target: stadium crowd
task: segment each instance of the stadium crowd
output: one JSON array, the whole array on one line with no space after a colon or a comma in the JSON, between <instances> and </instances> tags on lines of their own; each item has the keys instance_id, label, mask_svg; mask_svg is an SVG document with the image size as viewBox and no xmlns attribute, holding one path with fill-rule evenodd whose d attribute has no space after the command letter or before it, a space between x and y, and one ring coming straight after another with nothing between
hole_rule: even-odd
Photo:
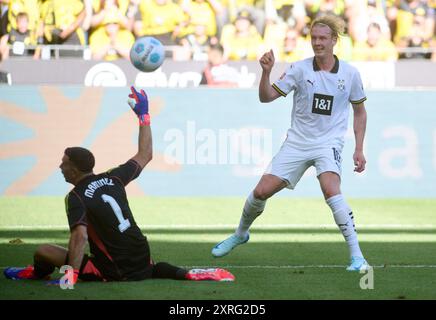
<instances>
[{"instance_id":1,"label":"stadium crowd","mask_svg":"<svg viewBox=\"0 0 436 320\"><path fill-rule=\"evenodd\" d=\"M225 60L257 60L265 50L273 49L279 61L290 62L304 58L312 54L308 32L311 21L321 14L332 13L343 18L347 24L346 36L341 37L335 52L341 59L359 61L390 61L400 59L430 59L436 62L436 45L435 26L436 0L216 0L1 0L0 53L5 60L10 56L31 56L35 59L43 58L42 48L46 45L62 46L66 55L74 55L74 51L67 48L88 47L91 53L90 58L100 60L128 59L130 48L136 38L147 35L157 38L166 45L173 59L182 61L190 59L204 61L208 59L208 47L222 46Z\"/></svg>"}]
</instances>

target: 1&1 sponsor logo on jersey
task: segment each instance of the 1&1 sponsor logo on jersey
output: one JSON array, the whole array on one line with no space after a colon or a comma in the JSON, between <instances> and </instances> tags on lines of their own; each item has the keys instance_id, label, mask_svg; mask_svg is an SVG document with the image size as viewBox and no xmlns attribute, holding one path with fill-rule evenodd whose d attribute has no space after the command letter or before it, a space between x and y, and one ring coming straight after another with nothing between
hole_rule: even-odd
<instances>
[{"instance_id":1,"label":"1&1 sponsor logo on jersey","mask_svg":"<svg viewBox=\"0 0 436 320\"><path fill-rule=\"evenodd\" d=\"M328 115L330 116L332 112L333 102L334 97L330 95L319 94L315 93L314 95L312 107L312 113L314 113L324 115Z\"/></svg>"}]
</instances>

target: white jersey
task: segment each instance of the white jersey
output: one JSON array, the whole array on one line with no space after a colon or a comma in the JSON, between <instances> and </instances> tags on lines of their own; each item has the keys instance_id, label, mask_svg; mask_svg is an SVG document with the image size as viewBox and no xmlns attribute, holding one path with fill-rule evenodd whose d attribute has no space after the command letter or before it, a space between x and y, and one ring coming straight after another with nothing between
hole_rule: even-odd
<instances>
[{"instance_id":1,"label":"white jersey","mask_svg":"<svg viewBox=\"0 0 436 320\"><path fill-rule=\"evenodd\" d=\"M366 100L360 75L356 68L343 61L339 61L335 55L335 65L330 72L320 70L313 57L290 64L286 72L271 86L284 97L294 89L291 123L287 136L287 142L299 149L310 149L322 146L328 146L342 148L344 144L344 136L347 131L350 103L357 104Z\"/></svg>"}]
</instances>

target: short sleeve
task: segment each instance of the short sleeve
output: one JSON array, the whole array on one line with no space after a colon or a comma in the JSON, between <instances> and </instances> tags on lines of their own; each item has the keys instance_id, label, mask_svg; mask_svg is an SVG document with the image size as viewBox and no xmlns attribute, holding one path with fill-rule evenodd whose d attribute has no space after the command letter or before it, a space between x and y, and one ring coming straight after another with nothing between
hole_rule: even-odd
<instances>
[{"instance_id":1,"label":"short sleeve","mask_svg":"<svg viewBox=\"0 0 436 320\"><path fill-rule=\"evenodd\" d=\"M142 170L141 166L135 161L135 160L131 159L130 160L123 164L115 168L108 170L107 173L109 176L119 178L125 187L129 182L130 182L136 178L138 177Z\"/></svg>"},{"instance_id":2,"label":"short sleeve","mask_svg":"<svg viewBox=\"0 0 436 320\"><path fill-rule=\"evenodd\" d=\"M359 72L356 70L354 74L351 86L350 97L349 99L352 104L358 104L363 102L367 99L363 88L363 85Z\"/></svg>"},{"instance_id":3,"label":"short sleeve","mask_svg":"<svg viewBox=\"0 0 436 320\"><path fill-rule=\"evenodd\" d=\"M285 72L281 76L278 80L273 83L273 88L280 94L285 97L286 97L288 93L289 93L296 88L297 81L298 77L298 69L295 64L291 64Z\"/></svg>"},{"instance_id":4,"label":"short sleeve","mask_svg":"<svg viewBox=\"0 0 436 320\"><path fill-rule=\"evenodd\" d=\"M80 225L87 225L86 208L83 202L76 193L73 191L66 196L65 201L66 211L68 219L70 230L73 230L75 226Z\"/></svg>"}]
</instances>

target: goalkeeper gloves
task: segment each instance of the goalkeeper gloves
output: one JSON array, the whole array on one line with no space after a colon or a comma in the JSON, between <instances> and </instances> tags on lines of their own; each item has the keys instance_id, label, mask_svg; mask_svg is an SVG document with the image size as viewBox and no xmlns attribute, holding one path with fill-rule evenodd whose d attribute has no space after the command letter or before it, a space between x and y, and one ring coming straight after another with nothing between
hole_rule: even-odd
<instances>
[{"instance_id":1,"label":"goalkeeper gloves","mask_svg":"<svg viewBox=\"0 0 436 320\"><path fill-rule=\"evenodd\" d=\"M148 99L146 94L142 88L140 92L138 92L132 85L131 90L132 93L129 96L128 103L132 109L138 117L140 126L149 125L150 125L150 117L148 107L149 107L148 103Z\"/></svg>"}]
</instances>

